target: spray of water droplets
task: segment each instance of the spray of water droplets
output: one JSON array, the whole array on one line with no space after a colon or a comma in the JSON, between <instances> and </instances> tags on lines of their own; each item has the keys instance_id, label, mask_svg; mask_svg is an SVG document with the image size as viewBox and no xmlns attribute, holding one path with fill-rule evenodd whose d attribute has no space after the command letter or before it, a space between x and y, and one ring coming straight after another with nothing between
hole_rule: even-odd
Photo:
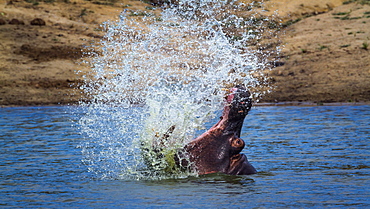
<instances>
[{"instance_id":1,"label":"spray of water droplets","mask_svg":"<svg viewBox=\"0 0 370 209\"><path fill-rule=\"evenodd\" d=\"M173 153L195 137L195 132L203 127L204 123L215 117L215 112L223 107L223 99L226 93L225 89L237 84L253 88L259 84L257 80L251 76L257 69L263 68L263 63L259 62L254 52L250 50L247 43L251 39L255 39L258 34L251 29L252 20L239 17L235 14L236 8L247 7L234 1L204 0L183 0L163 8L160 16L148 15L133 17L127 12L123 12L117 21L105 24L107 33L99 45L100 51L91 58L92 73L83 88L91 100L81 103L87 113L79 121L81 129L87 139L81 145L85 163L91 172L101 178L118 178L131 179L180 177L191 175L191 171L185 172L167 172L172 165Z\"/></svg>"}]
</instances>

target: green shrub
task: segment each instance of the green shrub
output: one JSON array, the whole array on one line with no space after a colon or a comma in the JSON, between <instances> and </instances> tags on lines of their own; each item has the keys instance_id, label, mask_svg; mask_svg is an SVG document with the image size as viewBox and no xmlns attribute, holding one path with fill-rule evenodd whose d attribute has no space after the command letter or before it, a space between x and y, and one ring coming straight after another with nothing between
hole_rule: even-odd
<instances>
[{"instance_id":1,"label":"green shrub","mask_svg":"<svg viewBox=\"0 0 370 209\"><path fill-rule=\"evenodd\" d=\"M362 47L362 49L368 50L369 43L367 42L363 42Z\"/></svg>"}]
</instances>

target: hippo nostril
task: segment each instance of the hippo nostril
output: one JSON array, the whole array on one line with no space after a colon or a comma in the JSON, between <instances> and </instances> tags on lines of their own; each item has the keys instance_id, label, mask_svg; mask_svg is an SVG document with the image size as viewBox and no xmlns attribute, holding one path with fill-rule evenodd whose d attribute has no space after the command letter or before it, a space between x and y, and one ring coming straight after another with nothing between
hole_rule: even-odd
<instances>
[{"instance_id":1,"label":"hippo nostril","mask_svg":"<svg viewBox=\"0 0 370 209\"><path fill-rule=\"evenodd\" d=\"M235 148L239 148L243 149L245 145L244 141L242 139L238 138L233 138L231 142L231 146Z\"/></svg>"},{"instance_id":2,"label":"hippo nostril","mask_svg":"<svg viewBox=\"0 0 370 209\"><path fill-rule=\"evenodd\" d=\"M244 141L239 138L235 138L237 139L233 140L232 146L235 147L244 147Z\"/></svg>"}]
</instances>

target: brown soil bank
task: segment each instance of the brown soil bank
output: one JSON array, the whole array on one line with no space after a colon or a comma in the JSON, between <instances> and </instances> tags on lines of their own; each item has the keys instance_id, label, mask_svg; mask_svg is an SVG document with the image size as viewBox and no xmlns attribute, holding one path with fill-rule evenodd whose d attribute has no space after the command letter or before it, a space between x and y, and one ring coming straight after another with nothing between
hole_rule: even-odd
<instances>
[{"instance_id":1,"label":"brown soil bank","mask_svg":"<svg viewBox=\"0 0 370 209\"><path fill-rule=\"evenodd\" d=\"M153 11L151 6L140 1L124 0L98 0L94 1L76 0L0 0L0 105L42 105L76 103L83 95L81 91L76 88L82 81L76 72L85 72L90 69L79 62L85 46L100 40L103 34L99 26L103 21L116 19L123 8L129 11L140 10L148 10ZM268 72L271 84L276 87L271 92L262 98L262 102L306 101L321 102L339 102L370 101L370 56L368 46L370 42L370 1L363 0L347 2L340 0L320 0L307 2L303 0L272 0L266 1L266 9L271 12L276 10L286 23L285 34L281 39L285 45L279 61L280 66Z\"/></svg>"},{"instance_id":2,"label":"brown soil bank","mask_svg":"<svg viewBox=\"0 0 370 209\"><path fill-rule=\"evenodd\" d=\"M268 102L300 101L325 102L368 102L370 98L370 8L370 1L353 1L353 3L345 2L341 5L332 9L333 5L328 3L328 12L321 14L306 12L310 17L302 19L296 19L297 22L286 29L286 33L283 38L285 47L282 52L282 57L280 61L285 65L276 68L269 73L271 77L271 82L276 88L269 94L265 96L262 100ZM298 7L302 7L303 4L299 4Z\"/></svg>"},{"instance_id":3,"label":"brown soil bank","mask_svg":"<svg viewBox=\"0 0 370 209\"><path fill-rule=\"evenodd\" d=\"M81 77L76 74L82 72L90 70L81 63L82 51L86 51L85 46L89 46L104 37L100 25L107 20L115 20L124 8L132 10L145 10L148 5L139 1L99 0L92 1L78 0L0 0L0 105L43 105L77 103L83 95L81 91L76 88L82 82Z\"/></svg>"}]
</instances>

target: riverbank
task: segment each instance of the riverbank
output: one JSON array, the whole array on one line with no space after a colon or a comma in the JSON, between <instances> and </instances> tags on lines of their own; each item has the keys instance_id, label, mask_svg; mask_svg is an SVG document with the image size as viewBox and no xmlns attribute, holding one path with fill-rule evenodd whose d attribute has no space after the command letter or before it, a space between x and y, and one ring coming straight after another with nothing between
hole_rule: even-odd
<instances>
[{"instance_id":1,"label":"riverbank","mask_svg":"<svg viewBox=\"0 0 370 209\"><path fill-rule=\"evenodd\" d=\"M368 45L370 44L370 6L354 3L341 5L319 15L307 14L307 18L294 20L297 22L286 28L284 39L285 42L281 58L282 65L272 70L269 74L271 77L271 84L275 86L274 90L263 98L263 101L273 102L296 101L311 101L320 103L339 102L358 102L369 101L370 97L370 53Z\"/></svg>"},{"instance_id":2,"label":"riverbank","mask_svg":"<svg viewBox=\"0 0 370 209\"><path fill-rule=\"evenodd\" d=\"M104 35L101 23L108 20L115 20L124 8L128 12L139 11L155 12L154 7L140 1L121 0L113 1L92 1L77 0L55 1L34 1L1 1L0 9L0 105L42 105L75 104L85 95L78 87L83 81L82 75L89 71L89 67L80 61L86 47L98 42ZM368 47L370 36L370 7L367 1L354 1L350 3L340 0L312 1L308 3L302 0L294 1L290 0L271 0L266 3L267 13L277 10L285 25L283 34L280 38L284 46L276 67L265 72L270 85L275 87L260 99L261 103L279 104L294 101L299 103L310 102L316 104L340 102L370 102L370 53Z\"/></svg>"}]
</instances>

